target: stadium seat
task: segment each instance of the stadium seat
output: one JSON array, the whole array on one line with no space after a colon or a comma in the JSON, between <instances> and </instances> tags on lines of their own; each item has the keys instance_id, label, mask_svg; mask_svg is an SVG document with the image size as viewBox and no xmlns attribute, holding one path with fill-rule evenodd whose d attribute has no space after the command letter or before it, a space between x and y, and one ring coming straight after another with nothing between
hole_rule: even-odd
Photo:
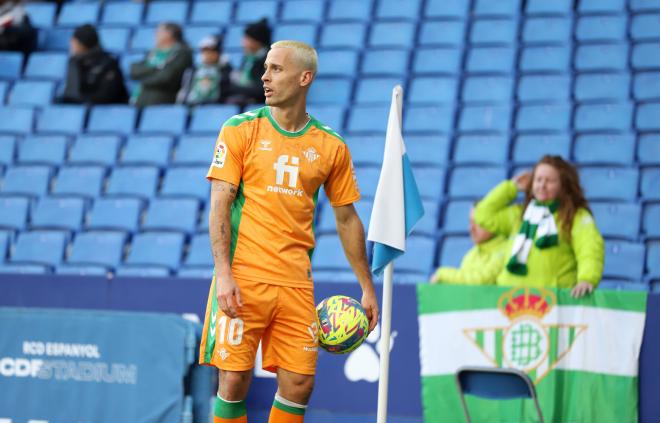
<instances>
[{"instance_id":1,"label":"stadium seat","mask_svg":"<svg viewBox=\"0 0 660 423\"><path fill-rule=\"evenodd\" d=\"M511 120L512 110L510 104L503 104L494 106L467 106L462 108L458 127L461 132L508 132Z\"/></svg>"},{"instance_id":2,"label":"stadium seat","mask_svg":"<svg viewBox=\"0 0 660 423\"><path fill-rule=\"evenodd\" d=\"M603 277L626 279L634 281L640 281L644 270L645 248L643 244L621 241L607 240L605 247L605 261L603 273Z\"/></svg>"},{"instance_id":3,"label":"stadium seat","mask_svg":"<svg viewBox=\"0 0 660 423\"><path fill-rule=\"evenodd\" d=\"M351 0L335 0L329 2L328 19L332 21L350 21L367 22L371 17L371 13L373 2L373 0L366 0L358 2Z\"/></svg>"},{"instance_id":4,"label":"stadium seat","mask_svg":"<svg viewBox=\"0 0 660 423\"><path fill-rule=\"evenodd\" d=\"M449 154L451 146L451 140L445 136L422 136L406 135L404 138L408 157L412 165L416 167L421 166L429 166L438 167L446 165L449 161ZM381 152L384 150L381 147Z\"/></svg>"},{"instance_id":5,"label":"stadium seat","mask_svg":"<svg viewBox=\"0 0 660 423\"><path fill-rule=\"evenodd\" d=\"M368 199L373 199L375 194L379 178L380 173L380 169L373 167L355 167L355 174L360 191L363 198Z\"/></svg>"},{"instance_id":6,"label":"stadium seat","mask_svg":"<svg viewBox=\"0 0 660 423\"><path fill-rule=\"evenodd\" d=\"M419 33L419 40L418 42L420 46L460 46L464 43L465 21L459 20L461 21L427 21L422 23Z\"/></svg>"},{"instance_id":7,"label":"stadium seat","mask_svg":"<svg viewBox=\"0 0 660 423\"><path fill-rule=\"evenodd\" d=\"M580 169L580 175L581 183L584 189L586 197L590 200L606 200L633 201L637 198L638 188L639 172L637 168L629 167L586 167Z\"/></svg>"},{"instance_id":8,"label":"stadium seat","mask_svg":"<svg viewBox=\"0 0 660 423\"><path fill-rule=\"evenodd\" d=\"M76 139L69 151L68 163L77 165L86 164L105 166L112 166L116 163L120 145L120 140L118 136L108 135L79 135Z\"/></svg>"},{"instance_id":9,"label":"stadium seat","mask_svg":"<svg viewBox=\"0 0 660 423\"><path fill-rule=\"evenodd\" d=\"M582 45L578 46L575 56L575 60L574 65L576 70L580 72L603 71L618 71L627 69L628 57L628 45L622 43L618 44L600 44Z\"/></svg>"},{"instance_id":10,"label":"stadium seat","mask_svg":"<svg viewBox=\"0 0 660 423\"><path fill-rule=\"evenodd\" d=\"M462 136L457 139L454 151L454 163L459 165L474 164L506 164L509 150L509 136L493 136L495 135L485 136L475 135L473 136Z\"/></svg>"},{"instance_id":11,"label":"stadium seat","mask_svg":"<svg viewBox=\"0 0 660 423\"><path fill-rule=\"evenodd\" d=\"M548 131L553 131L562 132L569 129L571 120L571 106L560 104L547 104L543 105L533 105L523 106L519 108L516 118L516 129L521 132Z\"/></svg>"},{"instance_id":12,"label":"stadium seat","mask_svg":"<svg viewBox=\"0 0 660 423\"><path fill-rule=\"evenodd\" d=\"M544 15L548 14L553 15L566 15L572 13L573 5L573 0L527 0L525 12L529 15L536 15L540 14Z\"/></svg>"},{"instance_id":13,"label":"stadium seat","mask_svg":"<svg viewBox=\"0 0 660 423\"><path fill-rule=\"evenodd\" d=\"M438 231L439 213L440 209L438 201L423 201L424 214L420 220L416 224L413 230L412 235L413 237L418 236L424 236L435 237ZM431 254L431 261L433 258L433 254Z\"/></svg>"},{"instance_id":14,"label":"stadium seat","mask_svg":"<svg viewBox=\"0 0 660 423\"><path fill-rule=\"evenodd\" d=\"M506 168L498 167L483 166L477 167L457 166L452 170L449 185L449 195L453 198L481 198L499 183L506 179Z\"/></svg>"},{"instance_id":15,"label":"stadium seat","mask_svg":"<svg viewBox=\"0 0 660 423\"><path fill-rule=\"evenodd\" d=\"M445 184L446 174L445 170L440 168L422 167L415 167L413 170L420 196L425 200L434 201L437 203L442 198Z\"/></svg>"},{"instance_id":16,"label":"stadium seat","mask_svg":"<svg viewBox=\"0 0 660 423\"><path fill-rule=\"evenodd\" d=\"M435 241L433 238L414 235L406 239L406 253L398 258L395 263L397 272L413 272L419 274L421 280L427 280L428 276L432 272L435 255Z\"/></svg>"},{"instance_id":17,"label":"stadium seat","mask_svg":"<svg viewBox=\"0 0 660 423\"><path fill-rule=\"evenodd\" d=\"M320 76L328 76L353 77L357 74L358 62L358 52L351 50L322 50L318 52L319 70Z\"/></svg>"},{"instance_id":18,"label":"stadium seat","mask_svg":"<svg viewBox=\"0 0 660 423\"><path fill-rule=\"evenodd\" d=\"M147 3L147 10L145 20L145 24L152 24L156 25L162 22L173 22L181 24L187 21L189 1L157 1L159 0Z\"/></svg>"},{"instance_id":19,"label":"stadium seat","mask_svg":"<svg viewBox=\"0 0 660 423\"><path fill-rule=\"evenodd\" d=\"M544 155L557 155L562 157L566 160L570 159L571 141L571 137L565 134L557 135L542 134L536 135L522 135L518 136L514 144L512 156L513 162L517 165L533 165Z\"/></svg>"},{"instance_id":20,"label":"stadium seat","mask_svg":"<svg viewBox=\"0 0 660 423\"><path fill-rule=\"evenodd\" d=\"M4 178L0 192L3 194L12 194L36 197L44 195L48 190L51 173L51 168L47 166L12 166L7 169Z\"/></svg>"},{"instance_id":21,"label":"stadium seat","mask_svg":"<svg viewBox=\"0 0 660 423\"><path fill-rule=\"evenodd\" d=\"M83 219L85 208L84 200L80 198L71 198L41 197L31 215L31 221L30 226L34 229L59 229L73 231L77 231L81 227Z\"/></svg>"},{"instance_id":22,"label":"stadium seat","mask_svg":"<svg viewBox=\"0 0 660 423\"><path fill-rule=\"evenodd\" d=\"M67 139L63 136L31 136L23 140L19 145L18 154L18 162L22 164L41 164L45 165L58 166L63 163L66 157L67 149Z\"/></svg>"},{"instance_id":23,"label":"stadium seat","mask_svg":"<svg viewBox=\"0 0 660 423\"><path fill-rule=\"evenodd\" d=\"M0 79L7 80L14 80L20 78L23 64L23 57L21 53L17 52L1 51L0 54Z\"/></svg>"},{"instance_id":24,"label":"stadium seat","mask_svg":"<svg viewBox=\"0 0 660 423\"><path fill-rule=\"evenodd\" d=\"M389 106L362 106L359 105L352 107L352 112L348 114L348 121L347 128L350 133L380 133L384 134L386 130L387 122L389 111Z\"/></svg>"},{"instance_id":25,"label":"stadium seat","mask_svg":"<svg viewBox=\"0 0 660 423\"><path fill-rule=\"evenodd\" d=\"M546 72L565 73L570 70L571 62L571 48L568 46L539 46L535 47L526 47L522 49L519 65L519 69L524 73Z\"/></svg>"},{"instance_id":26,"label":"stadium seat","mask_svg":"<svg viewBox=\"0 0 660 423\"><path fill-rule=\"evenodd\" d=\"M457 18L461 19L467 16L470 5L470 0L427 0L424 15L427 18Z\"/></svg>"},{"instance_id":27,"label":"stadium seat","mask_svg":"<svg viewBox=\"0 0 660 423\"><path fill-rule=\"evenodd\" d=\"M631 38L636 42L656 40L660 39L660 26L658 25L660 22L660 14L641 14L632 16L630 31Z\"/></svg>"},{"instance_id":28,"label":"stadium seat","mask_svg":"<svg viewBox=\"0 0 660 423\"><path fill-rule=\"evenodd\" d=\"M444 238L438 251L438 266L442 266L459 267L465 254L474 246L472 240L466 236L450 236Z\"/></svg>"},{"instance_id":29,"label":"stadium seat","mask_svg":"<svg viewBox=\"0 0 660 423\"><path fill-rule=\"evenodd\" d=\"M280 24L274 29L273 40L277 41L282 40L289 40L293 39L307 43L311 45L316 45L317 31L317 26L313 24ZM303 2L307 2L309 0L302 0Z\"/></svg>"},{"instance_id":30,"label":"stadium seat","mask_svg":"<svg viewBox=\"0 0 660 423\"><path fill-rule=\"evenodd\" d=\"M606 290L625 291L641 291L645 292L649 291L650 287L648 283L644 282L635 282L627 280L606 279L602 279L599 284L598 287L599 290L608 289Z\"/></svg>"},{"instance_id":31,"label":"stadium seat","mask_svg":"<svg viewBox=\"0 0 660 423\"><path fill-rule=\"evenodd\" d=\"M184 38L188 44L192 47L197 48L202 40L210 35L216 35L220 34L220 31L216 25L188 25L185 29ZM193 59L198 60L201 58L198 56ZM231 61L231 55L227 52L227 53ZM223 54L225 53L223 49Z\"/></svg>"},{"instance_id":32,"label":"stadium seat","mask_svg":"<svg viewBox=\"0 0 660 423\"><path fill-rule=\"evenodd\" d=\"M517 16L520 12L521 0L500 0L493 2L490 0L475 0L473 7L473 14L478 17L486 16L491 17L508 17Z\"/></svg>"},{"instance_id":33,"label":"stadium seat","mask_svg":"<svg viewBox=\"0 0 660 423\"><path fill-rule=\"evenodd\" d=\"M468 50L465 68L468 73L499 73L510 74L513 70L516 54L515 48L510 47L475 47Z\"/></svg>"},{"instance_id":34,"label":"stadium seat","mask_svg":"<svg viewBox=\"0 0 660 423\"><path fill-rule=\"evenodd\" d=\"M32 108L24 107L4 107L0 106L0 133L22 134L27 134L32 133L34 117L34 111Z\"/></svg>"},{"instance_id":35,"label":"stadium seat","mask_svg":"<svg viewBox=\"0 0 660 423\"><path fill-rule=\"evenodd\" d=\"M104 3L101 20L101 23L105 25L122 26L134 27L140 25L144 11L145 3L125 2L108 2Z\"/></svg>"},{"instance_id":36,"label":"stadium seat","mask_svg":"<svg viewBox=\"0 0 660 423\"><path fill-rule=\"evenodd\" d=\"M570 18L554 16L556 17L539 17L529 18L525 20L521 36L524 44L567 44L571 42L572 32L572 21Z\"/></svg>"},{"instance_id":37,"label":"stadium seat","mask_svg":"<svg viewBox=\"0 0 660 423\"><path fill-rule=\"evenodd\" d=\"M47 81L37 81L21 80L15 82L10 93L7 104L14 106L22 105L25 106L48 106L52 101L55 88L55 82Z\"/></svg>"},{"instance_id":38,"label":"stadium seat","mask_svg":"<svg viewBox=\"0 0 660 423\"><path fill-rule=\"evenodd\" d=\"M642 166L647 165L660 165L660 136L657 134L642 134L639 138L637 157L639 162Z\"/></svg>"},{"instance_id":39,"label":"stadium seat","mask_svg":"<svg viewBox=\"0 0 660 423\"><path fill-rule=\"evenodd\" d=\"M574 120L574 124L575 130L580 132L597 131L627 131L632 127L633 113L633 106L629 103L614 103L598 105L580 105L576 110Z\"/></svg>"},{"instance_id":40,"label":"stadium seat","mask_svg":"<svg viewBox=\"0 0 660 423\"><path fill-rule=\"evenodd\" d=\"M233 4L231 2L213 1L193 1L189 22L193 24L204 24L225 25L231 22L232 14L232 8Z\"/></svg>"},{"instance_id":41,"label":"stadium seat","mask_svg":"<svg viewBox=\"0 0 660 423\"><path fill-rule=\"evenodd\" d=\"M492 44L509 45L515 42L517 34L517 21L512 19L475 19L472 23L469 39L471 44Z\"/></svg>"},{"instance_id":42,"label":"stadium seat","mask_svg":"<svg viewBox=\"0 0 660 423\"><path fill-rule=\"evenodd\" d=\"M638 131L656 131L660 129L660 123L657 118L658 114L660 111L660 103L648 103L644 104L639 104L637 109L635 125Z\"/></svg>"},{"instance_id":43,"label":"stadium seat","mask_svg":"<svg viewBox=\"0 0 660 423\"><path fill-rule=\"evenodd\" d=\"M392 89L397 85L402 83L401 78L361 78L358 82L356 88L355 103L362 104L387 104L391 101L392 95Z\"/></svg>"},{"instance_id":44,"label":"stadium seat","mask_svg":"<svg viewBox=\"0 0 660 423\"><path fill-rule=\"evenodd\" d=\"M630 10L636 13L645 12L656 12L660 11L660 3L656 0L631 0L629 3Z\"/></svg>"},{"instance_id":45,"label":"stadium seat","mask_svg":"<svg viewBox=\"0 0 660 423\"><path fill-rule=\"evenodd\" d=\"M154 196L158 182L159 172L157 168L153 167L115 167L109 179L106 192L107 195L126 196L133 196L141 198L148 198Z\"/></svg>"},{"instance_id":46,"label":"stadium seat","mask_svg":"<svg viewBox=\"0 0 660 423\"><path fill-rule=\"evenodd\" d=\"M627 19L626 15L620 15L616 16L584 16L578 19L575 33L577 41L581 43L590 42L614 42L621 41L626 39Z\"/></svg>"},{"instance_id":47,"label":"stadium seat","mask_svg":"<svg viewBox=\"0 0 660 423\"><path fill-rule=\"evenodd\" d=\"M577 10L582 14L601 13L621 13L625 12L626 8L626 0L580 0Z\"/></svg>"},{"instance_id":48,"label":"stadium seat","mask_svg":"<svg viewBox=\"0 0 660 423\"><path fill-rule=\"evenodd\" d=\"M164 167L168 164L170 157L170 153L173 143L172 137L166 136L146 136L134 135L129 137L120 159L121 164L126 165L142 165Z\"/></svg>"},{"instance_id":49,"label":"stadium seat","mask_svg":"<svg viewBox=\"0 0 660 423\"><path fill-rule=\"evenodd\" d=\"M341 132L344 126L344 107L339 105L309 105L307 108L307 112L322 123L336 130Z\"/></svg>"},{"instance_id":50,"label":"stadium seat","mask_svg":"<svg viewBox=\"0 0 660 423\"><path fill-rule=\"evenodd\" d=\"M409 53L407 50L395 49L387 49L385 50L380 50L366 51L363 56L361 69L362 75L373 76L402 76L406 74L408 70Z\"/></svg>"},{"instance_id":51,"label":"stadium seat","mask_svg":"<svg viewBox=\"0 0 660 423\"><path fill-rule=\"evenodd\" d=\"M202 166L209 165L213 152L215 137L203 136L187 135L181 137L174 153L172 163L176 165L198 165Z\"/></svg>"},{"instance_id":52,"label":"stadium seat","mask_svg":"<svg viewBox=\"0 0 660 423\"><path fill-rule=\"evenodd\" d=\"M646 168L642 170L641 183L641 193L644 200L649 201L660 201L660 167L650 168Z\"/></svg>"},{"instance_id":53,"label":"stadium seat","mask_svg":"<svg viewBox=\"0 0 660 423\"><path fill-rule=\"evenodd\" d=\"M116 277L154 277L159 278L168 277L171 275L171 271L165 267L155 266L147 266L133 265L131 266L120 266L116 268L115 273Z\"/></svg>"},{"instance_id":54,"label":"stadium seat","mask_svg":"<svg viewBox=\"0 0 660 423\"><path fill-rule=\"evenodd\" d=\"M84 106L70 105L60 105L58 106L52 106L43 108L41 112L38 116L36 130L41 133L56 134L76 135L82 132L86 112Z\"/></svg>"},{"instance_id":55,"label":"stadium seat","mask_svg":"<svg viewBox=\"0 0 660 423\"><path fill-rule=\"evenodd\" d=\"M53 266L58 264L62 261L67 241L67 236L66 232L60 231L31 231L27 232L22 232L19 234L9 261L13 263L38 264Z\"/></svg>"},{"instance_id":56,"label":"stadium seat","mask_svg":"<svg viewBox=\"0 0 660 423\"><path fill-rule=\"evenodd\" d=\"M647 72L643 73L636 73L634 81L633 92L634 98L638 101L643 101L656 100L660 99L660 72Z\"/></svg>"},{"instance_id":57,"label":"stadium seat","mask_svg":"<svg viewBox=\"0 0 660 423\"><path fill-rule=\"evenodd\" d=\"M235 115L239 114L240 112L239 108L234 105L206 105L204 106L197 106L192 111L192 116L188 132L191 133L201 133L217 135L219 132L224 122Z\"/></svg>"},{"instance_id":58,"label":"stadium seat","mask_svg":"<svg viewBox=\"0 0 660 423\"><path fill-rule=\"evenodd\" d=\"M462 50L454 48L420 48L415 50L415 55L413 63L413 72L416 74L455 74L459 72L461 66L462 56Z\"/></svg>"},{"instance_id":59,"label":"stadium seat","mask_svg":"<svg viewBox=\"0 0 660 423\"><path fill-rule=\"evenodd\" d=\"M105 175L105 168L98 166L72 166L70 167L60 167L58 174L53 187L52 195L73 196L79 196L87 198L97 198L101 193Z\"/></svg>"},{"instance_id":60,"label":"stadium seat","mask_svg":"<svg viewBox=\"0 0 660 423\"><path fill-rule=\"evenodd\" d=\"M23 77L35 80L43 79L46 80L62 80L66 76L67 64L69 59L67 53L43 52L34 52L29 56Z\"/></svg>"},{"instance_id":61,"label":"stadium seat","mask_svg":"<svg viewBox=\"0 0 660 423\"><path fill-rule=\"evenodd\" d=\"M183 133L186 126L187 111L184 106L176 105L159 105L146 107L142 112L138 132L143 133L162 133L176 135Z\"/></svg>"},{"instance_id":62,"label":"stadium seat","mask_svg":"<svg viewBox=\"0 0 660 423\"><path fill-rule=\"evenodd\" d=\"M142 202L134 198L99 198L95 200L87 221L86 228L92 230L108 230L132 232L137 231L142 210Z\"/></svg>"},{"instance_id":63,"label":"stadium seat","mask_svg":"<svg viewBox=\"0 0 660 423\"><path fill-rule=\"evenodd\" d=\"M412 48L414 44L415 30L415 24L410 22L377 22L372 25L369 40L369 46L379 48L387 47L404 48Z\"/></svg>"},{"instance_id":64,"label":"stadium seat","mask_svg":"<svg viewBox=\"0 0 660 423\"><path fill-rule=\"evenodd\" d=\"M15 155L17 140L15 136L4 135L6 136L0 136L0 166L8 166L14 163Z\"/></svg>"},{"instance_id":65,"label":"stadium seat","mask_svg":"<svg viewBox=\"0 0 660 423\"><path fill-rule=\"evenodd\" d=\"M108 274L108 270L105 266L87 265L65 264L59 264L55 269L55 273L59 275L79 276L102 277L106 277Z\"/></svg>"},{"instance_id":66,"label":"stadium seat","mask_svg":"<svg viewBox=\"0 0 660 423\"><path fill-rule=\"evenodd\" d=\"M178 268L180 262L184 244L184 235L180 233L165 232L161 233L157 232L149 232L147 233L141 233L134 236L132 242L129 252L124 264L126 265L153 266L159 266L167 268L171 270Z\"/></svg>"},{"instance_id":67,"label":"stadium seat","mask_svg":"<svg viewBox=\"0 0 660 423\"><path fill-rule=\"evenodd\" d=\"M87 127L87 131L93 133L113 133L123 135L131 134L134 130L137 116L137 109L131 106L115 105L110 105L106 106L96 106L92 107Z\"/></svg>"},{"instance_id":68,"label":"stadium seat","mask_svg":"<svg viewBox=\"0 0 660 423\"><path fill-rule=\"evenodd\" d=\"M592 202L590 205L596 224L602 235L606 238L620 238L634 240L638 238L640 227L641 208L639 204L633 203L605 202Z\"/></svg>"},{"instance_id":69,"label":"stadium seat","mask_svg":"<svg viewBox=\"0 0 660 423\"><path fill-rule=\"evenodd\" d=\"M422 0L411 0L404 2L396 0L380 0L376 8L376 18L380 20L418 20L421 8Z\"/></svg>"},{"instance_id":70,"label":"stadium seat","mask_svg":"<svg viewBox=\"0 0 660 423\"><path fill-rule=\"evenodd\" d=\"M202 267L184 267L180 268L177 272L177 277L184 278L192 278L209 280L213 277L214 271L213 267L204 266Z\"/></svg>"},{"instance_id":71,"label":"stadium seat","mask_svg":"<svg viewBox=\"0 0 660 423\"><path fill-rule=\"evenodd\" d=\"M200 216L200 220L198 224L197 232L206 233L209 231L209 218L211 202L207 201L204 209Z\"/></svg>"},{"instance_id":72,"label":"stadium seat","mask_svg":"<svg viewBox=\"0 0 660 423\"><path fill-rule=\"evenodd\" d=\"M49 29L44 29L39 32L42 34L39 38L38 49L41 51L59 51L64 52L68 51L70 39L73 33L73 28L67 28L56 27Z\"/></svg>"},{"instance_id":73,"label":"stadium seat","mask_svg":"<svg viewBox=\"0 0 660 423\"><path fill-rule=\"evenodd\" d=\"M235 22L244 23L251 23L265 17L271 24L277 20L278 1L274 0L254 0L256 1L242 2L237 3L236 14L234 20Z\"/></svg>"},{"instance_id":74,"label":"stadium seat","mask_svg":"<svg viewBox=\"0 0 660 423\"><path fill-rule=\"evenodd\" d=\"M177 167L168 169L163 180L160 195L166 197L174 197L193 198L202 201L206 201L209 197L210 184L205 178L208 169L208 165L204 166L195 166Z\"/></svg>"},{"instance_id":75,"label":"stadium seat","mask_svg":"<svg viewBox=\"0 0 660 423\"><path fill-rule=\"evenodd\" d=\"M4 105L5 103L5 99L7 95L8 90L11 84L7 81L0 81L0 105Z\"/></svg>"},{"instance_id":76,"label":"stadium seat","mask_svg":"<svg viewBox=\"0 0 660 423\"><path fill-rule=\"evenodd\" d=\"M3 211L0 214L0 228L4 229L0 231L0 259L5 257L4 253L6 250L4 248L8 239L6 229L17 231L25 230L29 215L30 204L28 199L24 197L4 196L0 196L0 209Z\"/></svg>"},{"instance_id":77,"label":"stadium seat","mask_svg":"<svg viewBox=\"0 0 660 423\"><path fill-rule=\"evenodd\" d=\"M173 199L155 198L150 201L143 224L141 228L144 231L178 231L186 233L192 233L195 229L198 218L199 206L199 201L192 199Z\"/></svg>"},{"instance_id":78,"label":"stadium seat","mask_svg":"<svg viewBox=\"0 0 660 423\"><path fill-rule=\"evenodd\" d=\"M567 75L525 75L519 78L517 93L517 97L520 102L567 102L571 97L571 77Z\"/></svg>"},{"instance_id":79,"label":"stadium seat","mask_svg":"<svg viewBox=\"0 0 660 423\"><path fill-rule=\"evenodd\" d=\"M99 37L102 43L103 48L107 51L116 54L121 54L128 50L130 35L130 28L113 28L103 27L98 30ZM129 75L123 75L126 77Z\"/></svg>"},{"instance_id":80,"label":"stadium seat","mask_svg":"<svg viewBox=\"0 0 660 423\"><path fill-rule=\"evenodd\" d=\"M27 13L30 19L30 23L35 27L40 28L51 28L54 24L57 7L57 4L49 3L43 3L31 2L23 4L23 7Z\"/></svg>"},{"instance_id":81,"label":"stadium seat","mask_svg":"<svg viewBox=\"0 0 660 423\"><path fill-rule=\"evenodd\" d=\"M90 2L73 2L63 4L58 16L58 26L63 26L76 27L85 24L96 24L98 20L100 5L100 3Z\"/></svg>"},{"instance_id":82,"label":"stadium seat","mask_svg":"<svg viewBox=\"0 0 660 423\"><path fill-rule=\"evenodd\" d=\"M349 264L344 254L340 239L337 235L329 235L321 235L317 240L316 245L312 259L312 268L316 270L350 270Z\"/></svg>"},{"instance_id":83,"label":"stadium seat","mask_svg":"<svg viewBox=\"0 0 660 423\"><path fill-rule=\"evenodd\" d=\"M349 146L352 160L357 167L369 166L379 167L382 163L384 147L384 137L380 136L352 136L347 139L347 145Z\"/></svg>"},{"instance_id":84,"label":"stadium seat","mask_svg":"<svg viewBox=\"0 0 660 423\"><path fill-rule=\"evenodd\" d=\"M429 105L447 103L454 103L457 93L457 80L452 77L417 77L412 80L409 90L407 100L410 104L417 105L422 105L427 104ZM389 90L385 90L391 99L391 89L394 85L391 85Z\"/></svg>"},{"instance_id":85,"label":"stadium seat","mask_svg":"<svg viewBox=\"0 0 660 423\"><path fill-rule=\"evenodd\" d=\"M633 165L635 154L635 137L631 134L591 134L589 135L581 135L576 138L574 146L574 157L576 162L581 165L611 164L616 165Z\"/></svg>"},{"instance_id":86,"label":"stadium seat","mask_svg":"<svg viewBox=\"0 0 660 423\"><path fill-rule=\"evenodd\" d=\"M454 111L453 106L439 106L435 107L421 106L408 106L404 118L404 131L408 133L449 133L454 123ZM387 116L387 111L383 111L385 121L379 121L379 124L383 126L382 131L386 130L385 125L380 122L386 122ZM377 119L374 116L365 116L365 118Z\"/></svg>"},{"instance_id":87,"label":"stadium seat","mask_svg":"<svg viewBox=\"0 0 660 423\"><path fill-rule=\"evenodd\" d=\"M637 71L644 70L655 70L660 69L660 43L642 43L634 45L631 61L631 67Z\"/></svg>"},{"instance_id":88,"label":"stadium seat","mask_svg":"<svg viewBox=\"0 0 660 423\"><path fill-rule=\"evenodd\" d=\"M660 204L654 203L645 205L644 210L642 224L645 236L651 238L660 238Z\"/></svg>"},{"instance_id":89,"label":"stadium seat","mask_svg":"<svg viewBox=\"0 0 660 423\"><path fill-rule=\"evenodd\" d=\"M474 205L473 201L460 201L449 201L444 212L441 228L444 234L459 234L464 235L469 232L469 216Z\"/></svg>"},{"instance_id":90,"label":"stadium seat","mask_svg":"<svg viewBox=\"0 0 660 423\"><path fill-rule=\"evenodd\" d=\"M309 103L313 104L330 103L343 105L348 104L351 97L352 87L352 80L347 78L318 78L310 88L308 99Z\"/></svg>"},{"instance_id":91,"label":"stadium seat","mask_svg":"<svg viewBox=\"0 0 660 423\"><path fill-rule=\"evenodd\" d=\"M136 53L145 53L153 47L155 38L156 27L150 26L140 26L133 31L133 35L130 41L130 51ZM125 72L127 77L128 77L130 73L130 72Z\"/></svg>"},{"instance_id":92,"label":"stadium seat","mask_svg":"<svg viewBox=\"0 0 660 423\"><path fill-rule=\"evenodd\" d=\"M512 97L513 85L513 78L506 76L472 76L464 79L461 98L464 103L485 103L510 102Z\"/></svg>"},{"instance_id":93,"label":"stadium seat","mask_svg":"<svg viewBox=\"0 0 660 423\"><path fill-rule=\"evenodd\" d=\"M184 266L197 266L212 269L214 265L211 249L209 234L198 234L192 237L186 258L184 261Z\"/></svg>"},{"instance_id":94,"label":"stadium seat","mask_svg":"<svg viewBox=\"0 0 660 423\"><path fill-rule=\"evenodd\" d=\"M0 265L0 273L3 274L50 274L50 269L46 266L42 265L20 264L5 263Z\"/></svg>"},{"instance_id":95,"label":"stadium seat","mask_svg":"<svg viewBox=\"0 0 660 423\"><path fill-rule=\"evenodd\" d=\"M324 2L321 0L289 0L282 3L283 4L281 20L287 22L321 22L323 18L324 6Z\"/></svg>"},{"instance_id":96,"label":"stadium seat","mask_svg":"<svg viewBox=\"0 0 660 423\"><path fill-rule=\"evenodd\" d=\"M655 241L648 243L647 254L647 261L646 259L648 273L648 277L653 280L660 279L660 242Z\"/></svg>"},{"instance_id":97,"label":"stadium seat","mask_svg":"<svg viewBox=\"0 0 660 423\"><path fill-rule=\"evenodd\" d=\"M574 88L574 97L579 102L604 101L624 101L628 99L630 95L630 75L626 73L598 73L594 74L581 74L576 77Z\"/></svg>"}]
</instances>

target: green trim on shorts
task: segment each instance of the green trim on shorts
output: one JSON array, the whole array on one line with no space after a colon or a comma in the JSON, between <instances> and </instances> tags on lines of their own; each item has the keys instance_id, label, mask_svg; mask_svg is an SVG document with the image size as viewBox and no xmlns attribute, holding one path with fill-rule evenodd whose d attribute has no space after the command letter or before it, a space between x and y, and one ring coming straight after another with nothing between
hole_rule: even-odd
<instances>
[{"instance_id":1,"label":"green trim on shorts","mask_svg":"<svg viewBox=\"0 0 660 423\"><path fill-rule=\"evenodd\" d=\"M211 304L211 311L209 315L209 319L206 336L206 342L204 350L204 363L211 363L214 348L216 339L216 322L218 314L218 307L216 293L216 280L215 275L212 282L212 291L210 295L212 295Z\"/></svg>"}]
</instances>

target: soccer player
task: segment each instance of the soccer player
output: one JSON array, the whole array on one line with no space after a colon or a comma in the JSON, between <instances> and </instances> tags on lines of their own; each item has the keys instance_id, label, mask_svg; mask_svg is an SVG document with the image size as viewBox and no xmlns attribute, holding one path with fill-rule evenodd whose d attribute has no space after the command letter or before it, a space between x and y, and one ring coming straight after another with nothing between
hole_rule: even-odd
<instances>
[{"instance_id":1,"label":"soccer player","mask_svg":"<svg viewBox=\"0 0 660 423\"><path fill-rule=\"evenodd\" d=\"M317 53L312 47L297 41L281 41L273 44L265 63L265 71L262 78L267 106L232 117L222 126L207 178L212 182L209 227L215 272L208 299L204 330L201 342L200 363L220 368L219 388L214 410L214 422L247 422L245 403L259 342L262 341L263 369L277 373L278 388L268 422L303 423L305 410L312 390L318 351L318 336L310 259L314 246L313 221L319 189L323 186L336 216L337 230L347 257L362 288L362 304L370 321L370 330L375 327L379 314L377 301L367 261L363 226L353 206L360 197L348 148L342 138L333 130L306 113L306 98L317 71Z\"/></svg>"}]
</instances>

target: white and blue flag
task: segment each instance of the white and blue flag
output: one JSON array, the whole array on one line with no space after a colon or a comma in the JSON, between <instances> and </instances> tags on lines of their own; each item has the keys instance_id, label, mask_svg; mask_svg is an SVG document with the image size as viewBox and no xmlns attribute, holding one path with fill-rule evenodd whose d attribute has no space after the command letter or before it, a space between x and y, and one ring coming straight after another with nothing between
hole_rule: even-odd
<instances>
[{"instance_id":1,"label":"white and blue flag","mask_svg":"<svg viewBox=\"0 0 660 423\"><path fill-rule=\"evenodd\" d=\"M400 86L396 86L393 91L387 129L383 163L375 196L368 234L368 240L375 242L371 269L374 274L380 275L387 264L406 251L406 238L411 232L415 224L420 220L424 213L423 206L407 154L402 134L402 102L403 92Z\"/></svg>"}]
</instances>

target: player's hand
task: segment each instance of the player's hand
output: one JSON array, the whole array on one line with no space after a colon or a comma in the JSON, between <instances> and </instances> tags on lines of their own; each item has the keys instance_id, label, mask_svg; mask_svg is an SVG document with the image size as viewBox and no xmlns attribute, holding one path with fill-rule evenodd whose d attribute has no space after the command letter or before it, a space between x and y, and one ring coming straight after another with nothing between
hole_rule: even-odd
<instances>
[{"instance_id":1,"label":"player's hand","mask_svg":"<svg viewBox=\"0 0 660 423\"><path fill-rule=\"evenodd\" d=\"M525 192L528 188L532 181L532 171L525 171L513 177L513 181L520 192Z\"/></svg>"},{"instance_id":2,"label":"player's hand","mask_svg":"<svg viewBox=\"0 0 660 423\"><path fill-rule=\"evenodd\" d=\"M230 272L219 277L216 282L217 284L216 294L219 307L225 314L231 318L234 318L238 316L238 309L243 306L239 288Z\"/></svg>"},{"instance_id":3,"label":"player's hand","mask_svg":"<svg viewBox=\"0 0 660 423\"><path fill-rule=\"evenodd\" d=\"M372 286L371 288L364 290L362 297L361 304L369 320L369 331L371 332L375 327L378 322L379 314L379 309L375 291Z\"/></svg>"},{"instance_id":4,"label":"player's hand","mask_svg":"<svg viewBox=\"0 0 660 423\"><path fill-rule=\"evenodd\" d=\"M587 294L593 293L594 287L592 283L582 281L577 284L571 291L571 296L574 298L579 298Z\"/></svg>"}]
</instances>

